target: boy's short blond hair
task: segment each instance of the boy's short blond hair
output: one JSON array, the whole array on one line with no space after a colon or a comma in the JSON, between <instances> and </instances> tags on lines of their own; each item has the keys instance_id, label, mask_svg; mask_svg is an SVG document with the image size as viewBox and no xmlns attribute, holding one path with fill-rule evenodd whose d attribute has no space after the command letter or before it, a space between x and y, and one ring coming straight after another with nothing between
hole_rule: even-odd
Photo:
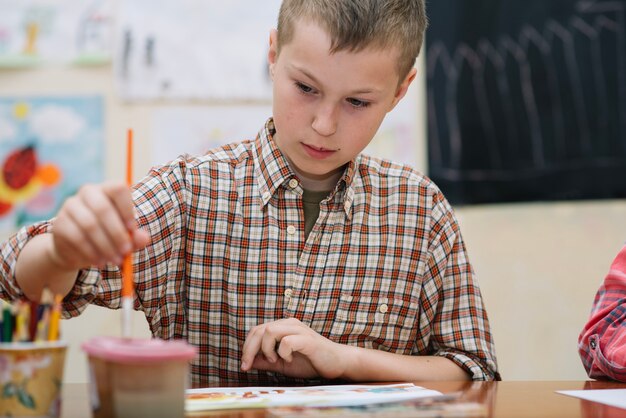
<instances>
[{"instance_id":1,"label":"boy's short blond hair","mask_svg":"<svg viewBox=\"0 0 626 418\"><path fill-rule=\"evenodd\" d=\"M384 49L396 46L400 53L398 60L398 73L402 81L413 66L420 51L427 23L425 11L425 0L283 0L278 17L278 49L292 40L297 20L309 20L321 26L331 37L331 52L346 50L356 52L370 47Z\"/></svg>"}]
</instances>

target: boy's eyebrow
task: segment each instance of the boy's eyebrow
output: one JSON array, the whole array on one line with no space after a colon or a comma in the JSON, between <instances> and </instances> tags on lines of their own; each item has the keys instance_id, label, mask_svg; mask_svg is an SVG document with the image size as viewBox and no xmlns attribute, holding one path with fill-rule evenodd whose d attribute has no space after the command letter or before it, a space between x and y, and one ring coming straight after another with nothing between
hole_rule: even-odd
<instances>
[{"instance_id":1,"label":"boy's eyebrow","mask_svg":"<svg viewBox=\"0 0 626 418\"><path fill-rule=\"evenodd\" d=\"M314 76L305 69L300 67L296 65L292 65L293 69L299 72L300 72L317 84L321 84L316 78L315 76ZM379 93L380 91L379 89L367 88L363 88L365 89L356 90L350 93L351 94L356 94L354 95L362 94Z\"/></svg>"}]
</instances>

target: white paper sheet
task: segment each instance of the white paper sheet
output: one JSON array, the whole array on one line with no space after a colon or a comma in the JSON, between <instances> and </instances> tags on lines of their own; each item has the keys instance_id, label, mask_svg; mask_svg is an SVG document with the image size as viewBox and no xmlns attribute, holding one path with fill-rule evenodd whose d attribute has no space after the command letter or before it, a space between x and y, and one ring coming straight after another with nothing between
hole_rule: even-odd
<instances>
[{"instance_id":1,"label":"white paper sheet","mask_svg":"<svg viewBox=\"0 0 626 418\"><path fill-rule=\"evenodd\" d=\"M626 389L603 389L599 390L571 390L557 391L557 393L582 399L624 409L626 409Z\"/></svg>"},{"instance_id":2,"label":"white paper sheet","mask_svg":"<svg viewBox=\"0 0 626 418\"><path fill-rule=\"evenodd\" d=\"M227 409L262 408L284 406L349 406L401 401L420 398L445 396L439 392L407 383L408 384L382 385L339 385L288 387L265 387L213 388L191 389L186 391L187 396L185 406L186 412Z\"/></svg>"}]
</instances>

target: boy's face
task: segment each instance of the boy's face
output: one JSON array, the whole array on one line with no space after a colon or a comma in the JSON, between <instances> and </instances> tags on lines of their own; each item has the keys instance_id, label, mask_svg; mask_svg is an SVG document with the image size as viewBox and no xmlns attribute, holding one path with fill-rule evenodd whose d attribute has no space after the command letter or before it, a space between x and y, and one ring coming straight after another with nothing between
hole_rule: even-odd
<instances>
[{"instance_id":1,"label":"boy's face","mask_svg":"<svg viewBox=\"0 0 626 418\"><path fill-rule=\"evenodd\" d=\"M359 52L340 51L333 54L329 52L330 40L326 32L317 25L306 21L298 21L292 41L282 46L277 54L277 34L275 30L270 33L270 49L268 55L273 83L273 114L276 130L275 141L302 182L304 188L311 190L332 190L342 173L344 165L351 160L369 144L379 127L386 113L393 109L406 92L415 75L415 68L400 83L396 65L398 52L395 48L390 50L365 49Z\"/></svg>"}]
</instances>

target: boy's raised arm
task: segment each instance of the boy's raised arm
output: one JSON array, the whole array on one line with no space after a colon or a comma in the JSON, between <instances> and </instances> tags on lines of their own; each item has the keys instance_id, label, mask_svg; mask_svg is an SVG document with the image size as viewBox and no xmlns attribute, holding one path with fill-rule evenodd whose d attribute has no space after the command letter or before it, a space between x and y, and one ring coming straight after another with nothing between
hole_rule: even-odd
<instances>
[{"instance_id":1,"label":"boy's raised arm","mask_svg":"<svg viewBox=\"0 0 626 418\"><path fill-rule=\"evenodd\" d=\"M31 239L19 253L15 268L15 279L26 296L30 299L37 299L46 285L54 292L65 295L70 291L80 269L92 266L103 266L108 263L120 264L123 256L128 252L142 248L148 243L149 239L147 232L138 229L134 217L134 207L130 189L124 183L113 182L96 185L87 185L82 187L77 195L68 198L53 221L51 233L42 234Z\"/></svg>"}]
</instances>

